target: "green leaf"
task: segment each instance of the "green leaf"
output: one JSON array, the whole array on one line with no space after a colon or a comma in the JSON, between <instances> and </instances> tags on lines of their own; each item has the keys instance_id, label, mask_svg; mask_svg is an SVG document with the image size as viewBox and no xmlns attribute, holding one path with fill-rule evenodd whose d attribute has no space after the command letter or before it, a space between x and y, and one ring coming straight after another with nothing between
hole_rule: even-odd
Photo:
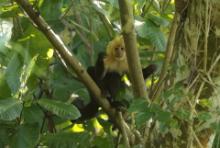
<instances>
[{"instance_id":1,"label":"green leaf","mask_svg":"<svg viewBox=\"0 0 220 148\"><path fill-rule=\"evenodd\" d=\"M5 100L0 100L0 119L2 120L6 120L8 121L13 120L20 116L22 109L22 102L14 99L3 99Z\"/></svg>"},{"instance_id":2,"label":"green leaf","mask_svg":"<svg viewBox=\"0 0 220 148\"><path fill-rule=\"evenodd\" d=\"M158 49L161 51L164 51L165 49L166 43L165 38L162 32L161 32L159 27L158 27L148 20L149 21L146 21L140 25L136 26L136 28L137 34L141 37L146 39L150 41L152 45L153 45Z\"/></svg>"},{"instance_id":3,"label":"green leaf","mask_svg":"<svg viewBox=\"0 0 220 148\"><path fill-rule=\"evenodd\" d=\"M16 52L10 61L7 67L6 74L6 80L10 88L12 93L15 94L18 90L20 86L20 81L21 67L21 63L18 57L17 53Z\"/></svg>"},{"instance_id":4,"label":"green leaf","mask_svg":"<svg viewBox=\"0 0 220 148\"><path fill-rule=\"evenodd\" d=\"M6 5L2 7L1 6L0 13L0 17L3 18L9 18L17 16L15 15L18 14L19 10L19 7L16 5L8 5L10 4Z\"/></svg>"},{"instance_id":5,"label":"green leaf","mask_svg":"<svg viewBox=\"0 0 220 148\"><path fill-rule=\"evenodd\" d=\"M140 112L142 113L138 113L135 117L136 124L138 128L139 128L145 124L147 120L148 121L153 115L151 112Z\"/></svg>"},{"instance_id":6,"label":"green leaf","mask_svg":"<svg viewBox=\"0 0 220 148\"><path fill-rule=\"evenodd\" d=\"M190 113L190 112L191 111L181 108L177 111L175 112L177 113L175 113L177 117L185 121L189 121Z\"/></svg>"},{"instance_id":7,"label":"green leaf","mask_svg":"<svg viewBox=\"0 0 220 148\"><path fill-rule=\"evenodd\" d=\"M87 90L83 84L82 86L82 83L76 80L73 80L72 75L71 75L67 73L65 68L62 67L64 66L59 63L54 66L54 71L56 71L50 78L50 83L52 87L54 95L55 100L66 101L68 100L70 95L73 93L75 93L82 97L83 99L87 100L88 103L89 99L89 95Z\"/></svg>"},{"instance_id":8,"label":"green leaf","mask_svg":"<svg viewBox=\"0 0 220 148\"><path fill-rule=\"evenodd\" d=\"M11 95L11 91L6 81L6 77L5 72L4 72L0 70L0 91L1 89L0 94L0 99L4 99L10 97Z\"/></svg>"},{"instance_id":9,"label":"green leaf","mask_svg":"<svg viewBox=\"0 0 220 148\"><path fill-rule=\"evenodd\" d=\"M199 105L200 105L205 108L205 107L210 108L212 106L212 102L208 99L200 99L199 101Z\"/></svg>"},{"instance_id":10,"label":"green leaf","mask_svg":"<svg viewBox=\"0 0 220 148\"><path fill-rule=\"evenodd\" d=\"M202 121L208 121L212 118L211 113L203 111L198 114L198 119Z\"/></svg>"},{"instance_id":11,"label":"green leaf","mask_svg":"<svg viewBox=\"0 0 220 148\"><path fill-rule=\"evenodd\" d=\"M29 61L28 62L28 63L23 72L22 79L21 78L22 83L26 84L27 81L30 76L33 69L35 65L36 59L37 61L37 56L35 56Z\"/></svg>"},{"instance_id":12,"label":"green leaf","mask_svg":"<svg viewBox=\"0 0 220 148\"><path fill-rule=\"evenodd\" d=\"M82 148L89 147L89 140L88 140L90 135L86 132L82 133L73 133L68 132L66 133L62 132L60 133L53 134L49 134L45 135L42 139L42 142L46 144L49 148L73 148L77 147L78 148Z\"/></svg>"},{"instance_id":13,"label":"green leaf","mask_svg":"<svg viewBox=\"0 0 220 148\"><path fill-rule=\"evenodd\" d=\"M26 123L30 123L32 124L34 123L38 123L40 125L42 124L44 116L42 109L38 106L36 105L38 104L32 104L32 105L28 107L24 107L23 110L22 114L24 119L25 124Z\"/></svg>"},{"instance_id":14,"label":"green leaf","mask_svg":"<svg viewBox=\"0 0 220 148\"><path fill-rule=\"evenodd\" d=\"M9 137L8 130L9 130L8 127L1 124L0 125L1 126L0 133L0 147L4 148L6 144L7 145L10 141L9 142Z\"/></svg>"},{"instance_id":15,"label":"green leaf","mask_svg":"<svg viewBox=\"0 0 220 148\"><path fill-rule=\"evenodd\" d=\"M157 120L159 120L161 122L167 122L171 120L171 113L166 111L159 111L157 114L157 118L156 116Z\"/></svg>"},{"instance_id":16,"label":"green leaf","mask_svg":"<svg viewBox=\"0 0 220 148\"><path fill-rule=\"evenodd\" d=\"M114 146L114 144L113 137L108 135L108 136L103 137L99 136L95 137L95 140L93 141L95 146L94 147L100 148L104 147L105 148L113 148Z\"/></svg>"},{"instance_id":17,"label":"green leaf","mask_svg":"<svg viewBox=\"0 0 220 148\"><path fill-rule=\"evenodd\" d=\"M148 14L147 18L148 16L149 20L153 21L153 23L154 23L158 26L165 26L165 27L169 25L169 22L165 19L162 17L150 14Z\"/></svg>"},{"instance_id":18,"label":"green leaf","mask_svg":"<svg viewBox=\"0 0 220 148\"><path fill-rule=\"evenodd\" d=\"M11 146L9 147L14 148L34 148L36 145L39 139L40 133L39 127L38 124L23 124L22 126L21 124L17 131L15 135L14 135L12 139Z\"/></svg>"},{"instance_id":19,"label":"green leaf","mask_svg":"<svg viewBox=\"0 0 220 148\"><path fill-rule=\"evenodd\" d=\"M107 0L107 2L108 2L112 5L110 6L117 7L118 9L118 4L117 0Z\"/></svg>"},{"instance_id":20,"label":"green leaf","mask_svg":"<svg viewBox=\"0 0 220 148\"><path fill-rule=\"evenodd\" d=\"M216 134L213 142L212 148L219 148L220 146L220 133L216 131L215 130Z\"/></svg>"},{"instance_id":21,"label":"green leaf","mask_svg":"<svg viewBox=\"0 0 220 148\"><path fill-rule=\"evenodd\" d=\"M144 99L135 99L131 104L128 110L130 112L145 112L148 108L148 104L146 100Z\"/></svg>"},{"instance_id":22,"label":"green leaf","mask_svg":"<svg viewBox=\"0 0 220 148\"><path fill-rule=\"evenodd\" d=\"M38 102L40 106L41 106L49 111L50 111L60 117L67 119L76 119L80 117L80 113L79 111L74 105L70 104L66 104L62 102L49 99L40 99Z\"/></svg>"}]
</instances>

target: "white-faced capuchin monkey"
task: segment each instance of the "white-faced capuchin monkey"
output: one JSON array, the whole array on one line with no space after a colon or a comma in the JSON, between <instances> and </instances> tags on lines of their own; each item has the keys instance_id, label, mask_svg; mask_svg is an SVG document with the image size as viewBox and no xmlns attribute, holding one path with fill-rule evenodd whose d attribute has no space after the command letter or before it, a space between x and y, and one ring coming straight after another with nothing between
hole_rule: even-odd
<instances>
[{"instance_id":1,"label":"white-faced capuchin monkey","mask_svg":"<svg viewBox=\"0 0 220 148\"><path fill-rule=\"evenodd\" d=\"M103 60L104 64L104 71L107 72L116 72L120 74L127 73L128 71L128 65L126 55L124 41L122 36L118 36L111 41L109 43L107 46L106 51L106 55Z\"/></svg>"},{"instance_id":2,"label":"white-faced capuchin monkey","mask_svg":"<svg viewBox=\"0 0 220 148\"><path fill-rule=\"evenodd\" d=\"M118 36L113 39L113 40L109 42L106 49L106 53L99 53L98 59L97 60L95 66L88 67L87 71L92 78L97 84L100 88L103 94L108 100L112 106L113 107L117 108L120 103L119 103L115 99L119 91L128 87L122 79L123 75L127 73L128 73L128 66L125 49L124 41L122 36ZM81 113L81 117L73 122L79 122L90 119L96 116L98 112L98 108L100 107L96 101L95 102L95 97L90 91L90 95L91 101L86 105L84 105L82 100L78 99L73 102L74 105L76 105ZM143 69L142 70L144 79L147 79L150 75L156 71L156 65L152 64Z\"/></svg>"}]
</instances>

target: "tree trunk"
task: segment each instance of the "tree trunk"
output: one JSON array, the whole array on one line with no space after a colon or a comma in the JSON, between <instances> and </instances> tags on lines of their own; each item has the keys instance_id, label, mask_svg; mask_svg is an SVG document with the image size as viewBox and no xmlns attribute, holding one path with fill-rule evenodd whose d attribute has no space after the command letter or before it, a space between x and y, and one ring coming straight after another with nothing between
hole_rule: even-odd
<instances>
[{"instance_id":1,"label":"tree trunk","mask_svg":"<svg viewBox=\"0 0 220 148\"><path fill-rule=\"evenodd\" d=\"M187 99L185 103L181 104L185 107L187 106L190 110L190 121L186 123L181 123L182 131L182 141L186 141L179 146L182 147L200 147L204 148L208 147L209 138L213 133L210 127L212 122L206 121L202 124L198 119L198 114L204 111L208 112L213 110L213 106L204 106L199 102L210 101L216 101L211 99L215 91L216 91L217 83L213 81L215 78L219 77L219 72L220 65L219 58L220 48L219 36L216 32L220 26L219 19L219 14L220 2L216 1L206 0L192 0L187 2L184 0L176 0L176 10L181 16L179 27L175 44L176 53L174 59L175 62L181 63L182 62L189 66L188 67L185 73L187 73L184 83L186 87L187 92L191 94Z\"/></svg>"}]
</instances>

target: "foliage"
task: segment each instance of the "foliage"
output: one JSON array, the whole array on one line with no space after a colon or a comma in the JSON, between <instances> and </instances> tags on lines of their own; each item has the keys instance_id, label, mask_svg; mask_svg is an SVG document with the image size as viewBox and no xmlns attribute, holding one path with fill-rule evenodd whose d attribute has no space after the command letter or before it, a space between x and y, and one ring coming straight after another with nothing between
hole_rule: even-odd
<instances>
[{"instance_id":1,"label":"foliage","mask_svg":"<svg viewBox=\"0 0 220 148\"><path fill-rule=\"evenodd\" d=\"M80 117L80 113L77 109L76 107L71 104L65 104L59 101L56 101L48 99L41 98L38 102L38 104L47 110L50 111L56 115L62 117L60 118L72 119L76 119Z\"/></svg>"},{"instance_id":2,"label":"foliage","mask_svg":"<svg viewBox=\"0 0 220 148\"><path fill-rule=\"evenodd\" d=\"M19 117L22 110L22 106L21 102L14 99L5 99L3 100L4 99L0 100L0 110L1 108L0 113L0 119L3 120L10 121L15 119Z\"/></svg>"},{"instance_id":3,"label":"foliage","mask_svg":"<svg viewBox=\"0 0 220 148\"><path fill-rule=\"evenodd\" d=\"M10 1L0 1L0 24L0 128L0 147L16 147L27 148L39 146L44 146L57 148L62 147L115 147L118 143L117 139L121 139L117 131L112 123L106 120L105 115L101 115L96 119L82 123L83 131L79 134L70 122L70 120L77 119L80 115L78 109L71 103L76 96L82 97L86 104L90 101L88 92L84 85L79 81L74 72L67 68L65 64L42 33L32 24L17 4ZM120 33L120 18L117 0L101 0L87 1L55 0L51 1L41 0L39 1L31 1L33 6L43 17L61 38L72 53L75 54L83 66L87 67L95 63L98 53L105 50L106 45L115 35ZM193 121L190 117L191 113L187 105L187 98L193 95L186 91L182 82L189 71L185 59L179 54L179 60L169 67L169 71L176 70L176 80L160 96L160 101L149 102L143 99L133 98L129 89L121 93L117 99L131 103L127 113L135 115L133 120L131 115L127 121L135 126L142 134L147 123L154 125L156 131L151 132L157 137L164 137L168 135L181 143L182 127L182 123ZM167 38L171 20L173 19L174 5L171 1L154 0L150 1L140 0L135 0L131 2L134 9L135 24L141 60L143 67L151 63L156 63L160 69L164 60ZM217 116L208 112L207 110L200 111L197 117L192 117L202 126L206 123L214 128L214 120L210 120ZM157 82L158 77L157 74L153 78L147 81L148 92L151 93L152 86ZM199 103L205 108L210 108L210 102L207 100ZM56 133L50 130L51 125L55 127ZM218 145L219 134L216 139ZM207 120L213 121L208 124ZM119 146L124 147L120 142Z\"/></svg>"}]
</instances>

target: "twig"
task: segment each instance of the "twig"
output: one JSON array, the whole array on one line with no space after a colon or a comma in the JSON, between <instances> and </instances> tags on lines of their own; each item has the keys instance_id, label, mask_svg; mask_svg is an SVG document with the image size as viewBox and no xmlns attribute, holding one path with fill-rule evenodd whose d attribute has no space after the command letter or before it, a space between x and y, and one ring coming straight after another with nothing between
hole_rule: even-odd
<instances>
[{"instance_id":1,"label":"twig","mask_svg":"<svg viewBox=\"0 0 220 148\"><path fill-rule=\"evenodd\" d=\"M196 134L194 130L191 128L193 137L194 137L197 143L200 148L204 148Z\"/></svg>"},{"instance_id":2,"label":"twig","mask_svg":"<svg viewBox=\"0 0 220 148\"><path fill-rule=\"evenodd\" d=\"M204 36L204 65L203 65L205 73L207 69L208 55L208 38L210 27L210 23L211 11L211 7L210 2L209 2L206 0L205 1L205 21Z\"/></svg>"},{"instance_id":3,"label":"twig","mask_svg":"<svg viewBox=\"0 0 220 148\"><path fill-rule=\"evenodd\" d=\"M60 18L62 20L69 12L73 6L74 4L74 0L72 0L71 3L64 13Z\"/></svg>"}]
</instances>

